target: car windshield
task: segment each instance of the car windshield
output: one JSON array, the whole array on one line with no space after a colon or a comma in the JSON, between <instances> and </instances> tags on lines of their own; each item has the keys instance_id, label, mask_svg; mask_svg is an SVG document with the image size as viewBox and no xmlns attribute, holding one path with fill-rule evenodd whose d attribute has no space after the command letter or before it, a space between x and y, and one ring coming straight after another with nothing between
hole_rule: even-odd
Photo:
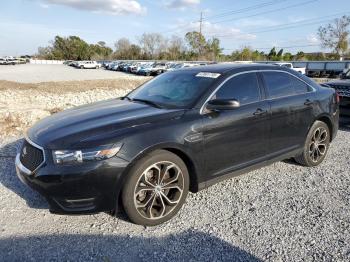
<instances>
[{"instance_id":1,"label":"car windshield","mask_svg":"<svg viewBox=\"0 0 350 262\"><path fill-rule=\"evenodd\" d=\"M127 97L132 100L140 100L147 101L165 108L189 108L207 89L216 79L220 75L218 74L214 77L209 77L204 74L198 74L198 72L188 71L177 71L166 73L157 77L143 85L129 94Z\"/></svg>"}]
</instances>

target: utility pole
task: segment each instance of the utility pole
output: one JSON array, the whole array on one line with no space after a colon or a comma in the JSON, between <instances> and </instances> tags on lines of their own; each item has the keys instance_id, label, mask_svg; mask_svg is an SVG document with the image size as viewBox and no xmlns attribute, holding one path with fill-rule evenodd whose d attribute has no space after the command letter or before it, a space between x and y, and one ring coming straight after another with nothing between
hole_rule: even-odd
<instances>
[{"instance_id":1,"label":"utility pole","mask_svg":"<svg viewBox=\"0 0 350 262\"><path fill-rule=\"evenodd\" d=\"M202 50L202 41L201 43L202 35L202 29L203 17L203 13L202 10L200 14L199 29L199 42L200 40L199 45L199 56L201 56Z\"/></svg>"},{"instance_id":2,"label":"utility pole","mask_svg":"<svg viewBox=\"0 0 350 262\"><path fill-rule=\"evenodd\" d=\"M199 30L200 36L202 34L202 30L203 16L203 12L201 12L200 15L200 22L199 20L200 24L199 26L200 26Z\"/></svg>"}]
</instances>

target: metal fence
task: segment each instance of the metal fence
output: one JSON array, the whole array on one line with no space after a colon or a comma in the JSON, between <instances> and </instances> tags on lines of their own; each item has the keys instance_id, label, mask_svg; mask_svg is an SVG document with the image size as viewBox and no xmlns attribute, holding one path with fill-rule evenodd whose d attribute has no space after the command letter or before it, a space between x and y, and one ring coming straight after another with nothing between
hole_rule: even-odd
<instances>
[{"instance_id":1,"label":"metal fence","mask_svg":"<svg viewBox=\"0 0 350 262\"><path fill-rule=\"evenodd\" d=\"M66 61L62 60L42 60L34 59L30 59L30 64L38 64L47 65L51 65L55 64L56 65L60 65L64 63Z\"/></svg>"}]
</instances>

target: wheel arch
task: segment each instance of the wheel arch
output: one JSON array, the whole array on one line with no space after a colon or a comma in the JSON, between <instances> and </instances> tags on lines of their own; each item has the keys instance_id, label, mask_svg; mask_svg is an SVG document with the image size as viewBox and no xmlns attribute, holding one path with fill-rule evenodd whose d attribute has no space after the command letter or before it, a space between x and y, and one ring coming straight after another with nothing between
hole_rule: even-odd
<instances>
[{"instance_id":1,"label":"wheel arch","mask_svg":"<svg viewBox=\"0 0 350 262\"><path fill-rule=\"evenodd\" d=\"M198 192L198 184L197 169L191 157L183 151L177 148L169 147L167 147L162 149L170 152L176 155L181 158L184 162L188 170L190 181L190 191L194 193L197 192Z\"/></svg>"},{"instance_id":2,"label":"wheel arch","mask_svg":"<svg viewBox=\"0 0 350 262\"><path fill-rule=\"evenodd\" d=\"M328 127L330 132L330 142L332 142L333 138L333 131L334 133L333 127L333 123L330 116L329 116L325 114L319 116L315 119L314 123L316 121L320 121L325 123Z\"/></svg>"}]
</instances>

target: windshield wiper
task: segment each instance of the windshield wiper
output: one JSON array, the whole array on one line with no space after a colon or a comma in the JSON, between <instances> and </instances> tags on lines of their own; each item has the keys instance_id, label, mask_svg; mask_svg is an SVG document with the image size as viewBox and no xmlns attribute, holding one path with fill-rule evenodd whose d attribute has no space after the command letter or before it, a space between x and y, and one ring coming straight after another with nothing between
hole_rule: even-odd
<instances>
[{"instance_id":1,"label":"windshield wiper","mask_svg":"<svg viewBox=\"0 0 350 262\"><path fill-rule=\"evenodd\" d=\"M129 97L130 101L140 102L153 106L157 108L161 108L163 107L159 105L159 104L152 101L147 100L143 99L137 99L139 98L130 99Z\"/></svg>"},{"instance_id":2,"label":"windshield wiper","mask_svg":"<svg viewBox=\"0 0 350 262\"><path fill-rule=\"evenodd\" d=\"M130 97L126 96L120 98L123 100L127 99L128 101L132 101L132 99Z\"/></svg>"}]
</instances>

